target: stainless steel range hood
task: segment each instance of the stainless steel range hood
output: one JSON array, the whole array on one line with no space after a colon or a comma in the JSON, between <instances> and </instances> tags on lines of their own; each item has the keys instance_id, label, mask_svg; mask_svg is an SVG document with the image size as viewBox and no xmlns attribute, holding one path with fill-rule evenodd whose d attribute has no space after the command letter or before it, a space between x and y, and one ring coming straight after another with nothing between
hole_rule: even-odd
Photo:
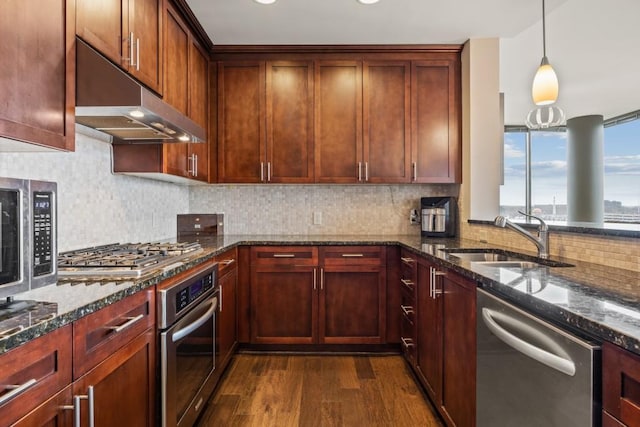
<instances>
[{"instance_id":1,"label":"stainless steel range hood","mask_svg":"<svg viewBox=\"0 0 640 427\"><path fill-rule=\"evenodd\" d=\"M200 126L133 79L81 40L77 39L76 122L83 125L111 135L113 143L145 143L202 142L206 139L205 130Z\"/></svg>"}]
</instances>

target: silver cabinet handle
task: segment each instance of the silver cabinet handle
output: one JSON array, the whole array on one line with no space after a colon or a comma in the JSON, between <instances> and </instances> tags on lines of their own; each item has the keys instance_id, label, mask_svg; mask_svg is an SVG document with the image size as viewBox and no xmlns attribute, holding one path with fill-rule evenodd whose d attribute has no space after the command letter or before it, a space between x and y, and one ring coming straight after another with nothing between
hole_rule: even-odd
<instances>
[{"instance_id":1,"label":"silver cabinet handle","mask_svg":"<svg viewBox=\"0 0 640 427\"><path fill-rule=\"evenodd\" d=\"M271 180L271 162L267 162L267 182L270 182Z\"/></svg>"},{"instance_id":2,"label":"silver cabinet handle","mask_svg":"<svg viewBox=\"0 0 640 427\"><path fill-rule=\"evenodd\" d=\"M313 289L316 290L317 288L317 270L315 267L313 270Z\"/></svg>"},{"instance_id":3,"label":"silver cabinet handle","mask_svg":"<svg viewBox=\"0 0 640 427\"><path fill-rule=\"evenodd\" d=\"M276 253L272 255L274 256L272 257L277 258L295 258L295 254L287 253Z\"/></svg>"},{"instance_id":4,"label":"silver cabinet handle","mask_svg":"<svg viewBox=\"0 0 640 427\"><path fill-rule=\"evenodd\" d=\"M414 282L408 279L401 279L402 284L404 284L404 285L412 290L413 290L414 286Z\"/></svg>"},{"instance_id":5,"label":"silver cabinet handle","mask_svg":"<svg viewBox=\"0 0 640 427\"><path fill-rule=\"evenodd\" d=\"M187 173L193 175L191 176L195 176L194 155L190 155L189 157L188 155L188 168Z\"/></svg>"},{"instance_id":6,"label":"silver cabinet handle","mask_svg":"<svg viewBox=\"0 0 640 427\"><path fill-rule=\"evenodd\" d=\"M81 409L80 400L88 400L89 420L89 427L94 427L95 423L94 386L89 386L87 389L87 395L78 395L74 396L74 401L73 405L74 413L74 427L81 427Z\"/></svg>"},{"instance_id":7,"label":"silver cabinet handle","mask_svg":"<svg viewBox=\"0 0 640 427\"><path fill-rule=\"evenodd\" d=\"M118 326L108 326L105 328L110 329L115 333L118 333L130 327L139 321L144 317L144 314L139 314L138 316L132 317L126 317L124 318L128 320L122 324Z\"/></svg>"},{"instance_id":8,"label":"silver cabinet handle","mask_svg":"<svg viewBox=\"0 0 640 427\"><path fill-rule=\"evenodd\" d=\"M412 180L415 181L417 180L417 162L412 162Z\"/></svg>"},{"instance_id":9,"label":"silver cabinet handle","mask_svg":"<svg viewBox=\"0 0 640 427\"><path fill-rule=\"evenodd\" d=\"M409 306L401 305L401 308L403 312L406 316L409 316L413 314L414 312L414 310L412 306Z\"/></svg>"},{"instance_id":10,"label":"silver cabinet handle","mask_svg":"<svg viewBox=\"0 0 640 427\"><path fill-rule=\"evenodd\" d=\"M264 182L264 162L260 162L260 181L263 182Z\"/></svg>"},{"instance_id":11,"label":"silver cabinet handle","mask_svg":"<svg viewBox=\"0 0 640 427\"><path fill-rule=\"evenodd\" d=\"M10 400L16 396L24 392L33 386L37 383L37 379L31 379L20 385L6 385L4 390L12 390L7 393L0 398L0 405L1 405Z\"/></svg>"},{"instance_id":12,"label":"silver cabinet handle","mask_svg":"<svg viewBox=\"0 0 640 427\"><path fill-rule=\"evenodd\" d=\"M364 257L364 254L360 253L344 253L340 256L345 257L350 257L354 258L359 257Z\"/></svg>"},{"instance_id":13,"label":"silver cabinet handle","mask_svg":"<svg viewBox=\"0 0 640 427\"><path fill-rule=\"evenodd\" d=\"M323 290L324 288L324 270L322 267L320 270L320 290Z\"/></svg>"},{"instance_id":14,"label":"silver cabinet handle","mask_svg":"<svg viewBox=\"0 0 640 427\"><path fill-rule=\"evenodd\" d=\"M223 285L221 284L219 284L219 312L222 312L223 310Z\"/></svg>"},{"instance_id":15,"label":"silver cabinet handle","mask_svg":"<svg viewBox=\"0 0 640 427\"><path fill-rule=\"evenodd\" d=\"M401 340L404 347L408 350L409 348L414 346L413 340L409 338L407 338L401 337Z\"/></svg>"},{"instance_id":16,"label":"silver cabinet handle","mask_svg":"<svg viewBox=\"0 0 640 427\"><path fill-rule=\"evenodd\" d=\"M413 258L405 257L400 257L401 261L405 263L410 265L416 262L415 261Z\"/></svg>"},{"instance_id":17,"label":"silver cabinet handle","mask_svg":"<svg viewBox=\"0 0 640 427\"><path fill-rule=\"evenodd\" d=\"M433 267L429 267L430 271L429 288L429 295L431 299L435 298L435 270Z\"/></svg>"},{"instance_id":18,"label":"silver cabinet handle","mask_svg":"<svg viewBox=\"0 0 640 427\"><path fill-rule=\"evenodd\" d=\"M195 156L195 162L194 160L195 168L195 175L198 176L198 157L199 157L196 153Z\"/></svg>"},{"instance_id":19,"label":"silver cabinet handle","mask_svg":"<svg viewBox=\"0 0 640 427\"><path fill-rule=\"evenodd\" d=\"M368 166L368 162L366 162L364 163L365 167L365 181L368 182L369 180Z\"/></svg>"},{"instance_id":20,"label":"silver cabinet handle","mask_svg":"<svg viewBox=\"0 0 640 427\"><path fill-rule=\"evenodd\" d=\"M136 62L135 67L136 65L136 71L139 71L140 69L140 40L138 37L136 40Z\"/></svg>"},{"instance_id":21,"label":"silver cabinet handle","mask_svg":"<svg viewBox=\"0 0 640 427\"><path fill-rule=\"evenodd\" d=\"M235 259L230 259L226 260L220 262L226 266L233 264L235 261Z\"/></svg>"},{"instance_id":22,"label":"silver cabinet handle","mask_svg":"<svg viewBox=\"0 0 640 427\"><path fill-rule=\"evenodd\" d=\"M134 65L135 67L134 58L134 33L130 31L129 42L129 65L133 67Z\"/></svg>"},{"instance_id":23,"label":"silver cabinet handle","mask_svg":"<svg viewBox=\"0 0 640 427\"><path fill-rule=\"evenodd\" d=\"M358 162L358 180L359 182L362 181L362 162Z\"/></svg>"},{"instance_id":24,"label":"silver cabinet handle","mask_svg":"<svg viewBox=\"0 0 640 427\"><path fill-rule=\"evenodd\" d=\"M569 376L574 376L576 368L573 361L559 356L525 341L509 332L500 326L496 321L496 319L516 329L525 330L528 335L536 337L536 339L542 342L555 344L554 340L542 332L511 317L503 313L493 311L485 307L482 310L482 317L485 324L493 334L505 343L517 351L549 367ZM560 347L557 344L551 347Z\"/></svg>"}]
</instances>

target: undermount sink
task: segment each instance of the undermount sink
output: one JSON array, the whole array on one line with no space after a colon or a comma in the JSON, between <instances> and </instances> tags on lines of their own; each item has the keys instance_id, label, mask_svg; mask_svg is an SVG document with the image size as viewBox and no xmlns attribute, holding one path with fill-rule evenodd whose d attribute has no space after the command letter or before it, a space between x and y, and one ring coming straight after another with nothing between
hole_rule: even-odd
<instances>
[{"instance_id":1,"label":"undermount sink","mask_svg":"<svg viewBox=\"0 0 640 427\"><path fill-rule=\"evenodd\" d=\"M496 249L479 249L457 248L441 249L441 251L446 253L448 256L489 267L493 267L497 268L502 267L507 268L507 267L527 269L542 267L570 267L574 265L552 260L536 258L525 255L521 255Z\"/></svg>"}]
</instances>

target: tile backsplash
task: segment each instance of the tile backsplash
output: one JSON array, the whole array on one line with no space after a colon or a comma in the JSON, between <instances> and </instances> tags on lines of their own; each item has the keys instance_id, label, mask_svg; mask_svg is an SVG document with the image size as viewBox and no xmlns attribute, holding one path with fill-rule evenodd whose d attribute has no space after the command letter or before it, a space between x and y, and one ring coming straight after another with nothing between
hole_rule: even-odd
<instances>
[{"instance_id":1,"label":"tile backsplash","mask_svg":"<svg viewBox=\"0 0 640 427\"><path fill-rule=\"evenodd\" d=\"M195 213L225 213L225 234L301 234L306 235L359 234L380 235L403 234L420 234L420 225L409 225L410 209L418 209L421 196L457 195L457 186L453 185L216 185L192 188L190 194L190 212Z\"/></svg>"},{"instance_id":2,"label":"tile backsplash","mask_svg":"<svg viewBox=\"0 0 640 427\"><path fill-rule=\"evenodd\" d=\"M81 134L76 134L76 152L28 152L12 153L0 152L0 176L55 181L58 185L58 243L60 251L115 242L146 241L175 236L176 214L189 212L189 188L168 183L121 175L111 174L111 145Z\"/></svg>"}]
</instances>

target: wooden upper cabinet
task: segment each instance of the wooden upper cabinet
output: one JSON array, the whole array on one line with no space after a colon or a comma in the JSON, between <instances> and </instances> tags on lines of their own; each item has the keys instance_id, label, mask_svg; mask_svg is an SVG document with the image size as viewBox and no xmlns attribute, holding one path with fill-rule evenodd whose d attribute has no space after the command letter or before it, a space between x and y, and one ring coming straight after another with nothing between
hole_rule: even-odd
<instances>
[{"instance_id":1,"label":"wooden upper cabinet","mask_svg":"<svg viewBox=\"0 0 640 427\"><path fill-rule=\"evenodd\" d=\"M76 34L86 42L99 51L113 62L127 71L148 87L157 92L162 94L162 10L163 0L76 0Z\"/></svg>"},{"instance_id":2,"label":"wooden upper cabinet","mask_svg":"<svg viewBox=\"0 0 640 427\"><path fill-rule=\"evenodd\" d=\"M411 88L411 124L413 181L421 183L449 183L460 182L461 174L460 145L461 141L459 117L459 75L458 68L453 61L416 61L412 63Z\"/></svg>"},{"instance_id":3,"label":"wooden upper cabinet","mask_svg":"<svg viewBox=\"0 0 640 427\"><path fill-rule=\"evenodd\" d=\"M297 62L266 62L266 142L267 182L308 183L314 181L313 146L313 88L314 82L313 63L309 61Z\"/></svg>"},{"instance_id":4,"label":"wooden upper cabinet","mask_svg":"<svg viewBox=\"0 0 640 427\"><path fill-rule=\"evenodd\" d=\"M358 61L317 61L315 68L315 166L316 182L325 183L355 183L362 179L363 175L362 144L362 63Z\"/></svg>"},{"instance_id":5,"label":"wooden upper cabinet","mask_svg":"<svg viewBox=\"0 0 640 427\"><path fill-rule=\"evenodd\" d=\"M165 47L164 58L165 66L163 99L183 114L187 115L189 110L189 102L188 98L189 88L188 76L189 70L189 30L177 13L172 7L168 7L166 15L165 34Z\"/></svg>"},{"instance_id":6,"label":"wooden upper cabinet","mask_svg":"<svg viewBox=\"0 0 640 427\"><path fill-rule=\"evenodd\" d=\"M0 15L0 56L4 58L0 75L0 136L63 150L73 150L75 145L75 47L74 2L58 0L44 2L36 0L10 0L2 2Z\"/></svg>"},{"instance_id":7,"label":"wooden upper cabinet","mask_svg":"<svg viewBox=\"0 0 640 427\"><path fill-rule=\"evenodd\" d=\"M266 176L264 161L266 148L264 127L265 95L265 63L257 61L251 62L219 62L218 70L218 182L256 183L262 182Z\"/></svg>"},{"instance_id":8,"label":"wooden upper cabinet","mask_svg":"<svg viewBox=\"0 0 640 427\"><path fill-rule=\"evenodd\" d=\"M366 61L363 66L363 117L364 181L375 183L401 183L410 182L410 73L411 69L410 62L378 61Z\"/></svg>"}]
</instances>

